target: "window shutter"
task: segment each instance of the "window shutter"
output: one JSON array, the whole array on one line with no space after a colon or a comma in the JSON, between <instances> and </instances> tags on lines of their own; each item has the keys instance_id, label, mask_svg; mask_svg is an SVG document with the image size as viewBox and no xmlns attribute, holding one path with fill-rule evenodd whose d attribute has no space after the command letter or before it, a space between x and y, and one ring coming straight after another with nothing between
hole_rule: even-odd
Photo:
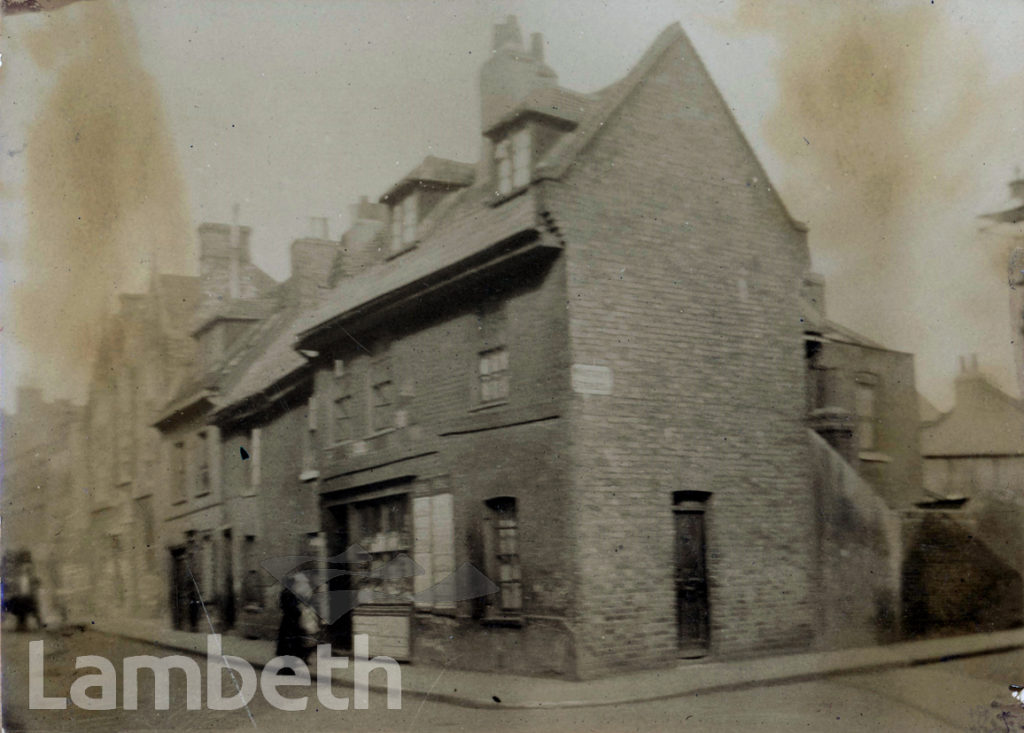
<instances>
[{"instance_id":1,"label":"window shutter","mask_svg":"<svg viewBox=\"0 0 1024 733\"><path fill-rule=\"evenodd\" d=\"M250 472L250 493L257 493L261 483L261 428L255 428L251 430L250 451L250 459L251 463Z\"/></svg>"},{"instance_id":2,"label":"window shutter","mask_svg":"<svg viewBox=\"0 0 1024 733\"><path fill-rule=\"evenodd\" d=\"M428 609L433 607L433 599L427 596L426 591L432 586L432 568L431 497L416 497L413 501L413 560L425 572L421 575L416 575L413 579L413 588L416 599L416 608Z\"/></svg>"},{"instance_id":3,"label":"window shutter","mask_svg":"<svg viewBox=\"0 0 1024 733\"><path fill-rule=\"evenodd\" d=\"M481 527L482 533L483 555L483 573L493 582L498 583L497 563L495 541L495 533L496 529L494 520L489 511L483 518Z\"/></svg>"},{"instance_id":4,"label":"window shutter","mask_svg":"<svg viewBox=\"0 0 1024 733\"><path fill-rule=\"evenodd\" d=\"M316 431L318 427L317 400L316 395L309 397L307 412L307 429L311 432Z\"/></svg>"},{"instance_id":5,"label":"window shutter","mask_svg":"<svg viewBox=\"0 0 1024 733\"><path fill-rule=\"evenodd\" d=\"M455 560L454 535L453 496L448 493L431 496L432 520L432 584L436 585L448 579L449 583L454 583ZM446 597L435 599L435 608L455 609L455 588L446 586Z\"/></svg>"}]
</instances>

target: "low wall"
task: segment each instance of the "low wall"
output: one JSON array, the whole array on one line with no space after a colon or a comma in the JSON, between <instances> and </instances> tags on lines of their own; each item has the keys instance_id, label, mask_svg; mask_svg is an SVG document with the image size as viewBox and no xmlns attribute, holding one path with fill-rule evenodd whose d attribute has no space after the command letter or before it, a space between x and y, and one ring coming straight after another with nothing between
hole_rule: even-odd
<instances>
[{"instance_id":1,"label":"low wall","mask_svg":"<svg viewBox=\"0 0 1024 733\"><path fill-rule=\"evenodd\" d=\"M900 520L875 491L829 444L814 432L809 432L816 502L818 566L818 647L824 649L865 646L893 641L899 636L900 600Z\"/></svg>"}]
</instances>

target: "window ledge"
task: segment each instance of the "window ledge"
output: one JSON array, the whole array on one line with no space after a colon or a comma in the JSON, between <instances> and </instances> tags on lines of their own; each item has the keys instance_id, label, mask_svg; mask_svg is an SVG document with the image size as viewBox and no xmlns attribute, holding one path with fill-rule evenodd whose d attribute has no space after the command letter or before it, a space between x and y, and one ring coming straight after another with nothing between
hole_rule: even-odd
<instances>
[{"instance_id":1,"label":"window ledge","mask_svg":"<svg viewBox=\"0 0 1024 733\"><path fill-rule=\"evenodd\" d=\"M490 203L492 207L496 207L507 201L523 194L529 189L530 184L526 184L515 188L511 191L507 193L502 193L495 189L492 199Z\"/></svg>"},{"instance_id":2,"label":"window ledge","mask_svg":"<svg viewBox=\"0 0 1024 733\"><path fill-rule=\"evenodd\" d=\"M495 615L493 616L485 616L480 620L484 625L489 626L517 628L521 628L526 625L524 619L520 616L503 616Z\"/></svg>"},{"instance_id":3,"label":"window ledge","mask_svg":"<svg viewBox=\"0 0 1024 733\"><path fill-rule=\"evenodd\" d=\"M863 451L858 454L858 456L861 461L875 463L890 463L893 461L892 457L884 453L873 451Z\"/></svg>"},{"instance_id":4,"label":"window ledge","mask_svg":"<svg viewBox=\"0 0 1024 733\"><path fill-rule=\"evenodd\" d=\"M457 608L446 608L426 606L417 606L415 609L418 614L441 617L452 618L458 618Z\"/></svg>"},{"instance_id":5,"label":"window ledge","mask_svg":"<svg viewBox=\"0 0 1024 733\"><path fill-rule=\"evenodd\" d=\"M473 413L506 406L510 404L509 400L501 400L503 401L498 401L483 403L473 406L468 409L468 412Z\"/></svg>"},{"instance_id":6,"label":"window ledge","mask_svg":"<svg viewBox=\"0 0 1024 733\"><path fill-rule=\"evenodd\" d=\"M299 481L304 483L312 481L318 479L320 475L319 471L314 469L302 471L299 475Z\"/></svg>"},{"instance_id":7,"label":"window ledge","mask_svg":"<svg viewBox=\"0 0 1024 733\"><path fill-rule=\"evenodd\" d=\"M419 240L405 246L400 250L394 252L390 252L385 258L385 261L390 261L399 257L413 250L417 249Z\"/></svg>"}]
</instances>

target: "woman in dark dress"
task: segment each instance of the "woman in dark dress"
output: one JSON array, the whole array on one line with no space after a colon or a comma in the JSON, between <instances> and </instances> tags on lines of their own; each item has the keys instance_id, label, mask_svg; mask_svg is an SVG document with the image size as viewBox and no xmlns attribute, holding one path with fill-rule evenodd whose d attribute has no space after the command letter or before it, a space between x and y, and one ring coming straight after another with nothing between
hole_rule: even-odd
<instances>
[{"instance_id":1,"label":"woman in dark dress","mask_svg":"<svg viewBox=\"0 0 1024 733\"><path fill-rule=\"evenodd\" d=\"M304 607L313 593L308 578L300 571L290 578L280 593L280 606L282 613L275 652L277 656L294 656L306 662L317 641L313 630L305 628L303 616L310 616L310 610L304 611ZM282 671L286 674L291 671Z\"/></svg>"}]
</instances>

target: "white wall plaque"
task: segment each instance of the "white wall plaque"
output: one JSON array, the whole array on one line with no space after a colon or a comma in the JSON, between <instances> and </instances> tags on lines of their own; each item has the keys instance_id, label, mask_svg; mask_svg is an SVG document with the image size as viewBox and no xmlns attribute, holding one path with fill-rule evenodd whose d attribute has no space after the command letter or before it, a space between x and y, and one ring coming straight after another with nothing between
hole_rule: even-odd
<instances>
[{"instance_id":1,"label":"white wall plaque","mask_svg":"<svg viewBox=\"0 0 1024 733\"><path fill-rule=\"evenodd\" d=\"M588 394L611 395L613 386L613 375L610 367L584 364L573 364L571 372L572 389L577 393Z\"/></svg>"}]
</instances>

